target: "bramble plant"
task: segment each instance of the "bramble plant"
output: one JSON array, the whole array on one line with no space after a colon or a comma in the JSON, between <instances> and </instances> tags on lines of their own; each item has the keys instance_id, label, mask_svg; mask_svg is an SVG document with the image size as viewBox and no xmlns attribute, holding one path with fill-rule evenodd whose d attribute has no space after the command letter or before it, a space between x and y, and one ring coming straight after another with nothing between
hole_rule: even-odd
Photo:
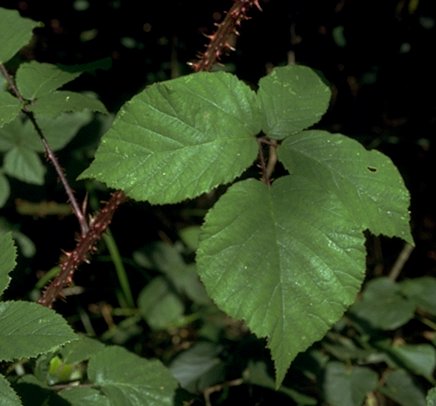
<instances>
[{"instance_id":1,"label":"bramble plant","mask_svg":"<svg viewBox=\"0 0 436 406\"><path fill-rule=\"evenodd\" d=\"M44 184L44 170L37 153L45 151L61 178L80 225L77 248L62 257L59 276L43 292L38 304L20 301L0 302L0 360L6 362L43 355L54 383L84 379L85 375L78 365L87 360L87 386L61 388L58 394L72 404L120 404L174 405L178 382L161 362L144 359L120 347L111 347L75 334L61 316L49 308L71 282L78 266L88 259L106 230L117 207L127 199L159 205L176 203L196 198L222 185L230 185L205 216L196 253L196 270L209 298L228 315L243 322L258 337L266 339L275 368L275 388L280 387L293 360L326 334L354 302L365 275L365 231L389 237L398 237L413 246L409 223L409 194L397 169L388 157L377 151L369 151L356 141L344 135L313 129L329 107L330 88L315 71L305 66L292 65L275 68L259 81L257 89L253 90L234 75L223 71L207 72L227 47L226 36L238 27L256 1L237 2L211 41L211 45L193 66L197 72L179 78L152 84L125 104L102 139L92 163L78 178L100 181L116 191L105 207L89 221L76 199L53 152L62 148L91 117L90 111L106 113L105 106L95 98L59 89L82 73L87 67L60 67L34 61L21 63L13 79L4 65L28 42L37 23L21 17L15 11L0 9L0 66L11 92L0 91L0 150L5 154L0 174L0 200L3 204L9 194L7 175L29 183ZM15 258L11 234L0 234L0 293L6 289ZM35 377L29 375L11 385L6 376L0 377L0 395L11 405L20 405L27 385L37 385ZM196 282L190 273L186 284L177 276L171 276L182 291ZM153 287L163 294L170 295L163 278ZM150 312L153 302L142 296L142 308ZM342 374L341 365L330 365L331 373ZM258 176L252 176L254 164L258 166Z\"/></svg>"}]
</instances>

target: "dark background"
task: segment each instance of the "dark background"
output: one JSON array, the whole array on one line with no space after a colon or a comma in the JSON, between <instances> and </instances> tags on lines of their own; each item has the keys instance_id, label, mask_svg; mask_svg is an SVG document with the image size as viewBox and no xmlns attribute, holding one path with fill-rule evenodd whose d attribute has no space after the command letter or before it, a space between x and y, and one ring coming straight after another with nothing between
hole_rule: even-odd
<instances>
[{"instance_id":1,"label":"dark background","mask_svg":"<svg viewBox=\"0 0 436 406\"><path fill-rule=\"evenodd\" d=\"M294 61L317 69L331 85L333 93L331 107L318 126L353 137L369 148L376 148L389 156L399 169L411 194L411 223L416 247L399 277L434 276L436 265L436 218L434 190L436 162L434 138L436 129L436 60L434 56L436 41L436 8L434 0L259 0L263 11L252 9L251 18L242 24L234 51L220 60L226 68L253 86L273 67ZM83 64L106 58L111 62L110 68L82 76L69 85L72 90L94 91L112 113L116 113L123 103L149 84L192 72L188 64L204 49L207 39L203 34L210 34L232 4L231 0L136 1L132 0L60 0L52 1L0 0L0 6L19 10L22 15L44 23L43 27L36 29L34 41L20 53L20 58L65 65ZM19 268L7 293L11 298L26 297L39 278L34 269L45 271L57 264L61 250L73 248L77 223L73 217L24 218L16 213L15 199L67 201L53 171L49 173L44 187L34 187L11 180L12 195L7 205L0 210L0 217L5 217L36 244L36 255L32 258L20 258ZM201 218L186 213L207 209L213 202L201 197L195 201L177 205L153 207L146 204L127 203L117 212L111 228L123 257L129 258L136 249L151 241L178 239L177 230L187 225L201 224ZM97 125L78 135L59 157L80 198L84 197L83 185L74 183L75 176L89 164L101 133ZM90 305L115 301L112 289L118 283L99 260L92 263L92 273L84 265L74 279L87 291L79 300ZM386 275L402 250L402 241L368 238L368 276ZM79 305L74 298L57 304L62 313L73 317ZM136 295L144 285L143 276L131 269L132 287ZM96 189L97 200L107 200L108 191ZM156 352L157 342L151 342L145 352ZM76 157L71 151L84 151ZM101 322L102 333L107 326Z\"/></svg>"}]
</instances>

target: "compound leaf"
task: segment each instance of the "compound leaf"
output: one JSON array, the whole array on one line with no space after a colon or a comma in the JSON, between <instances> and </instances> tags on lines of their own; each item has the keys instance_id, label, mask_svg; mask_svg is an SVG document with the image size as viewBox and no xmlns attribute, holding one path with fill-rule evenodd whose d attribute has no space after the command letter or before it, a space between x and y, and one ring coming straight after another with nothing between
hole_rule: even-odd
<instances>
[{"instance_id":1,"label":"compound leaf","mask_svg":"<svg viewBox=\"0 0 436 406\"><path fill-rule=\"evenodd\" d=\"M155 406L173 405L173 400L177 383L168 370L162 365L160 361L143 359L121 347L108 347L91 357L88 368L88 375L92 382L99 386L102 391L111 401L111 405L116 406L132 405L133 406L140 406L144 405Z\"/></svg>"},{"instance_id":2,"label":"compound leaf","mask_svg":"<svg viewBox=\"0 0 436 406\"><path fill-rule=\"evenodd\" d=\"M153 85L124 105L111 128L104 136L93 163L80 177L84 178L91 177L103 182L111 187L124 190L129 196L137 200L147 200L156 204L172 203L195 197L221 184L230 182L253 162L257 154L257 144L254 136L261 130L256 95L249 87L232 75L224 72L210 73L201 72Z\"/></svg>"},{"instance_id":3,"label":"compound leaf","mask_svg":"<svg viewBox=\"0 0 436 406\"><path fill-rule=\"evenodd\" d=\"M11 233L1 233L0 236L0 296L9 284L11 278L7 275L11 272L15 265L16 251L13 241Z\"/></svg>"},{"instance_id":4,"label":"compound leaf","mask_svg":"<svg viewBox=\"0 0 436 406\"><path fill-rule=\"evenodd\" d=\"M360 143L343 135L314 130L306 131L285 140L279 149L279 159L291 173L296 173L316 181L325 189L335 193L348 209L358 224L376 234L383 234L390 237L398 236L413 245L413 238L410 233L409 214L410 196L396 167L388 157L377 151L368 151Z\"/></svg>"},{"instance_id":5,"label":"compound leaf","mask_svg":"<svg viewBox=\"0 0 436 406\"><path fill-rule=\"evenodd\" d=\"M365 268L365 250L362 229L352 218L340 200L313 181L299 176L286 176L280 178L269 187L255 180L242 181L232 186L207 214L197 255L198 271L209 294L219 307L233 317L245 320L250 329L260 337L267 337L276 369L276 382L279 387L289 366L297 354L322 337L331 326L340 318L347 307L353 302L362 282Z\"/></svg>"},{"instance_id":6,"label":"compound leaf","mask_svg":"<svg viewBox=\"0 0 436 406\"><path fill-rule=\"evenodd\" d=\"M52 310L39 305L35 303L20 301L8 301L6 302L0 302L0 360L5 361L11 361L18 358L24 358L33 357L53 350L61 345L76 339L76 336L63 318Z\"/></svg>"},{"instance_id":7,"label":"compound leaf","mask_svg":"<svg viewBox=\"0 0 436 406\"><path fill-rule=\"evenodd\" d=\"M32 36L32 32L34 28L40 25L39 23L20 16L20 14L15 10L0 8L0 37L2 42L0 49L0 63L3 64L9 60L24 46L29 42Z\"/></svg>"},{"instance_id":8,"label":"compound leaf","mask_svg":"<svg viewBox=\"0 0 436 406\"><path fill-rule=\"evenodd\" d=\"M322 116L327 110L330 98L330 90L313 70L307 67L295 65L276 68L269 75L262 78L259 82L258 96L261 104L264 117L262 129L270 138L281 139L299 132L319 121Z\"/></svg>"}]
</instances>

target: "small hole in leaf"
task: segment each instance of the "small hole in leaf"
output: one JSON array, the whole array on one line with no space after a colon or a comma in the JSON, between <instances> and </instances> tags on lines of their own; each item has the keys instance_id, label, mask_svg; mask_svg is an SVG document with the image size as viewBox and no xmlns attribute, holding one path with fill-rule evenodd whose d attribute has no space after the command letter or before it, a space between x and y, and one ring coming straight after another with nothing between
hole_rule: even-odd
<instances>
[{"instance_id":1,"label":"small hole in leaf","mask_svg":"<svg viewBox=\"0 0 436 406\"><path fill-rule=\"evenodd\" d=\"M376 172L377 170L377 168L372 166L368 166L367 169L371 172Z\"/></svg>"}]
</instances>

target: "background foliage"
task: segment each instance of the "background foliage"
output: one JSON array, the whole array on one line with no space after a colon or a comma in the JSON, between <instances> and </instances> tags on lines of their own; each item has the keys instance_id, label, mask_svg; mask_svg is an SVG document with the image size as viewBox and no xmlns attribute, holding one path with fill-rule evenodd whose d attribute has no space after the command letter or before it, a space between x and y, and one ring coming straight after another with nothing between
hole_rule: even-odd
<instances>
[{"instance_id":1,"label":"background foliage","mask_svg":"<svg viewBox=\"0 0 436 406\"><path fill-rule=\"evenodd\" d=\"M353 405L373 400L404 405L425 404L425 394L434 384L435 305L434 301L435 217L433 196L435 104L428 96L435 90L434 63L429 57L435 34L435 16L430 1L398 1L385 2L323 1L262 2L264 11L243 25L236 52L225 58L226 68L253 86L272 66L285 64L291 59L318 69L333 86L334 100L320 127L352 136L367 146L385 152L398 166L411 192L413 234L417 247L398 274L394 265L403 247L401 241L368 238L367 283L361 298L323 340L296 359L280 391L275 393L271 365L263 343L249 334L245 326L224 316L208 299L193 270L193 252L197 245L198 224L222 191L189 202L157 207L130 202L120 209L92 264L81 268L68 299L56 306L74 328L109 344L118 344L141 356L159 358L200 405L210 399L215 404L229 404L240 399L251 404L312 404ZM193 59L205 42L199 32L212 32L211 15L219 21L224 2L164 1L138 6L137 2L106 1L97 3L77 0L57 2L49 7L25 1L3 1L2 6L19 9L22 14L44 23L33 42L18 57L71 66L99 61L99 70L76 78L64 88L94 92L111 113L146 85L190 72L185 62ZM1 190L5 190L0 227L13 232L18 244L18 265L3 300L34 299L56 265L61 250L73 247L76 221L68 213L63 192L51 170L45 170L37 154L42 150L26 145L26 155L40 171L24 171L21 177L9 178L7 153L14 148L2 139L3 172L0 176ZM105 188L90 182L73 183L76 176L89 165L100 137L112 119L87 115L76 128L69 124L58 154L80 197L89 194L92 208L108 196ZM35 365L15 365L15 369L33 370L52 386L80 375L81 362L90 359L80 351L81 357L55 356L38 360ZM107 350L87 365L89 377L115 398L110 383L120 377L94 377L93 370L110 364L111 350ZM90 389L86 394L63 393L62 397L87 396L94 401L100 396ZM135 378L126 378L135 392ZM33 383L20 381L21 389ZM16 130L25 137L25 129ZM41 400L50 392L41 392Z\"/></svg>"}]
</instances>

